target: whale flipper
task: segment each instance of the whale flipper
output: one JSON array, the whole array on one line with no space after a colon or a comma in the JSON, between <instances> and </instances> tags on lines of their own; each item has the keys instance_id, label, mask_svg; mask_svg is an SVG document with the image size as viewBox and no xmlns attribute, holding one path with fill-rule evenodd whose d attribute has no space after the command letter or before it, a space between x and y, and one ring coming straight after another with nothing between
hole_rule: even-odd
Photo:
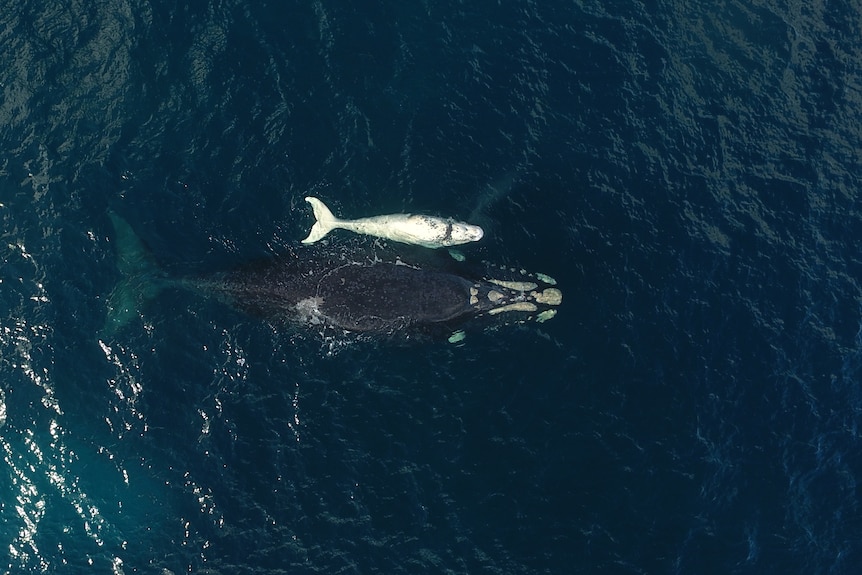
<instances>
[{"instance_id":1,"label":"whale flipper","mask_svg":"<svg viewBox=\"0 0 862 575\"><path fill-rule=\"evenodd\" d=\"M305 199L312 207L316 221L307 237L301 242L305 244L311 244L316 242L324 237L331 231L337 227L340 222L322 201L314 197L306 197Z\"/></svg>"},{"instance_id":2,"label":"whale flipper","mask_svg":"<svg viewBox=\"0 0 862 575\"><path fill-rule=\"evenodd\" d=\"M103 337L110 337L134 318L140 316L140 310L145 302L157 296L166 286L166 278L156 264L148 250L126 221L110 210L108 213L115 231L117 266L123 277L111 293L108 300L108 312L104 328L101 333Z\"/></svg>"}]
</instances>

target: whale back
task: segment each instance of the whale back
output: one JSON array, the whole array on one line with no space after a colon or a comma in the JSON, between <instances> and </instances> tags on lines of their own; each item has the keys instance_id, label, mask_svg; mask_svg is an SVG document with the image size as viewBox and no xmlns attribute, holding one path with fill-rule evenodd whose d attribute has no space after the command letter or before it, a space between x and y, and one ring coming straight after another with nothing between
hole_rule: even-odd
<instances>
[{"instance_id":1,"label":"whale back","mask_svg":"<svg viewBox=\"0 0 862 575\"><path fill-rule=\"evenodd\" d=\"M458 276L389 263L378 263L373 265L353 265L345 266L321 280L317 288L317 295L320 299L320 311L335 325L351 331L391 332L417 324L423 325L447 322L474 311L469 302L470 282Z\"/></svg>"}]
</instances>

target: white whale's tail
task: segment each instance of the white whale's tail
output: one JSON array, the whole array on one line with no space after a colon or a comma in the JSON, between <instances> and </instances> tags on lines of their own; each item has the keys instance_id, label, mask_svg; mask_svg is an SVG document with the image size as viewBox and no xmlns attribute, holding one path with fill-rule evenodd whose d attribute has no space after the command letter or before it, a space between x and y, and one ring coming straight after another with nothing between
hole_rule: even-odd
<instances>
[{"instance_id":1,"label":"white whale's tail","mask_svg":"<svg viewBox=\"0 0 862 575\"><path fill-rule=\"evenodd\" d=\"M327 206L320 200L314 197L306 197L305 199L312 207L316 221L307 237L301 242L305 244L311 244L316 242L324 237L331 231L339 227L343 222L334 216Z\"/></svg>"}]
</instances>

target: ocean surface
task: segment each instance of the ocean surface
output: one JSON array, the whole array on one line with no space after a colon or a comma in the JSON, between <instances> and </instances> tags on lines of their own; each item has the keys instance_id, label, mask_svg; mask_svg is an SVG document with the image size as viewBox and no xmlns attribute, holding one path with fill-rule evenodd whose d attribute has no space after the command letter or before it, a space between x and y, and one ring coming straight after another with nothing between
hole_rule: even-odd
<instances>
[{"instance_id":1,"label":"ocean surface","mask_svg":"<svg viewBox=\"0 0 862 575\"><path fill-rule=\"evenodd\" d=\"M439 574L851 574L862 566L862 9L857 1L379 1L17 1L5 0L0 13L0 573ZM486 238L461 250L467 259L550 274L565 294L558 316L549 322L469 333L463 343L327 339L312 331L287 330L188 291L168 290L140 308L134 322L105 337L106 301L119 280L110 210L129 221L167 274L206 274L293 249L314 222L304 196L315 194L347 218L405 211L450 216L484 226ZM339 232L331 240L361 251L375 241Z\"/></svg>"}]
</instances>

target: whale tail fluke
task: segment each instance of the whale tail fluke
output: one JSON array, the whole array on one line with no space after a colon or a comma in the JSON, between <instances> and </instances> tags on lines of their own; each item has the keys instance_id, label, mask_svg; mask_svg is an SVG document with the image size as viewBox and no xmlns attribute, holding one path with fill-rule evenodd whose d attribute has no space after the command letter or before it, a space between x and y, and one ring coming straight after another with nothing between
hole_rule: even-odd
<instances>
[{"instance_id":1,"label":"whale tail fluke","mask_svg":"<svg viewBox=\"0 0 862 575\"><path fill-rule=\"evenodd\" d=\"M326 205L320 200L314 197L306 197L305 199L312 207L316 221L307 237L301 242L305 244L311 244L316 242L326 236L329 232L338 227L341 221L335 217Z\"/></svg>"},{"instance_id":2,"label":"whale tail fluke","mask_svg":"<svg viewBox=\"0 0 862 575\"><path fill-rule=\"evenodd\" d=\"M166 277L156 264L148 250L126 221L110 210L108 213L115 231L117 266L122 275L122 279L113 290L108 300L108 311L105 325L101 333L102 337L111 337L121 328L140 315L140 310L145 302L157 296L166 286Z\"/></svg>"}]
</instances>

